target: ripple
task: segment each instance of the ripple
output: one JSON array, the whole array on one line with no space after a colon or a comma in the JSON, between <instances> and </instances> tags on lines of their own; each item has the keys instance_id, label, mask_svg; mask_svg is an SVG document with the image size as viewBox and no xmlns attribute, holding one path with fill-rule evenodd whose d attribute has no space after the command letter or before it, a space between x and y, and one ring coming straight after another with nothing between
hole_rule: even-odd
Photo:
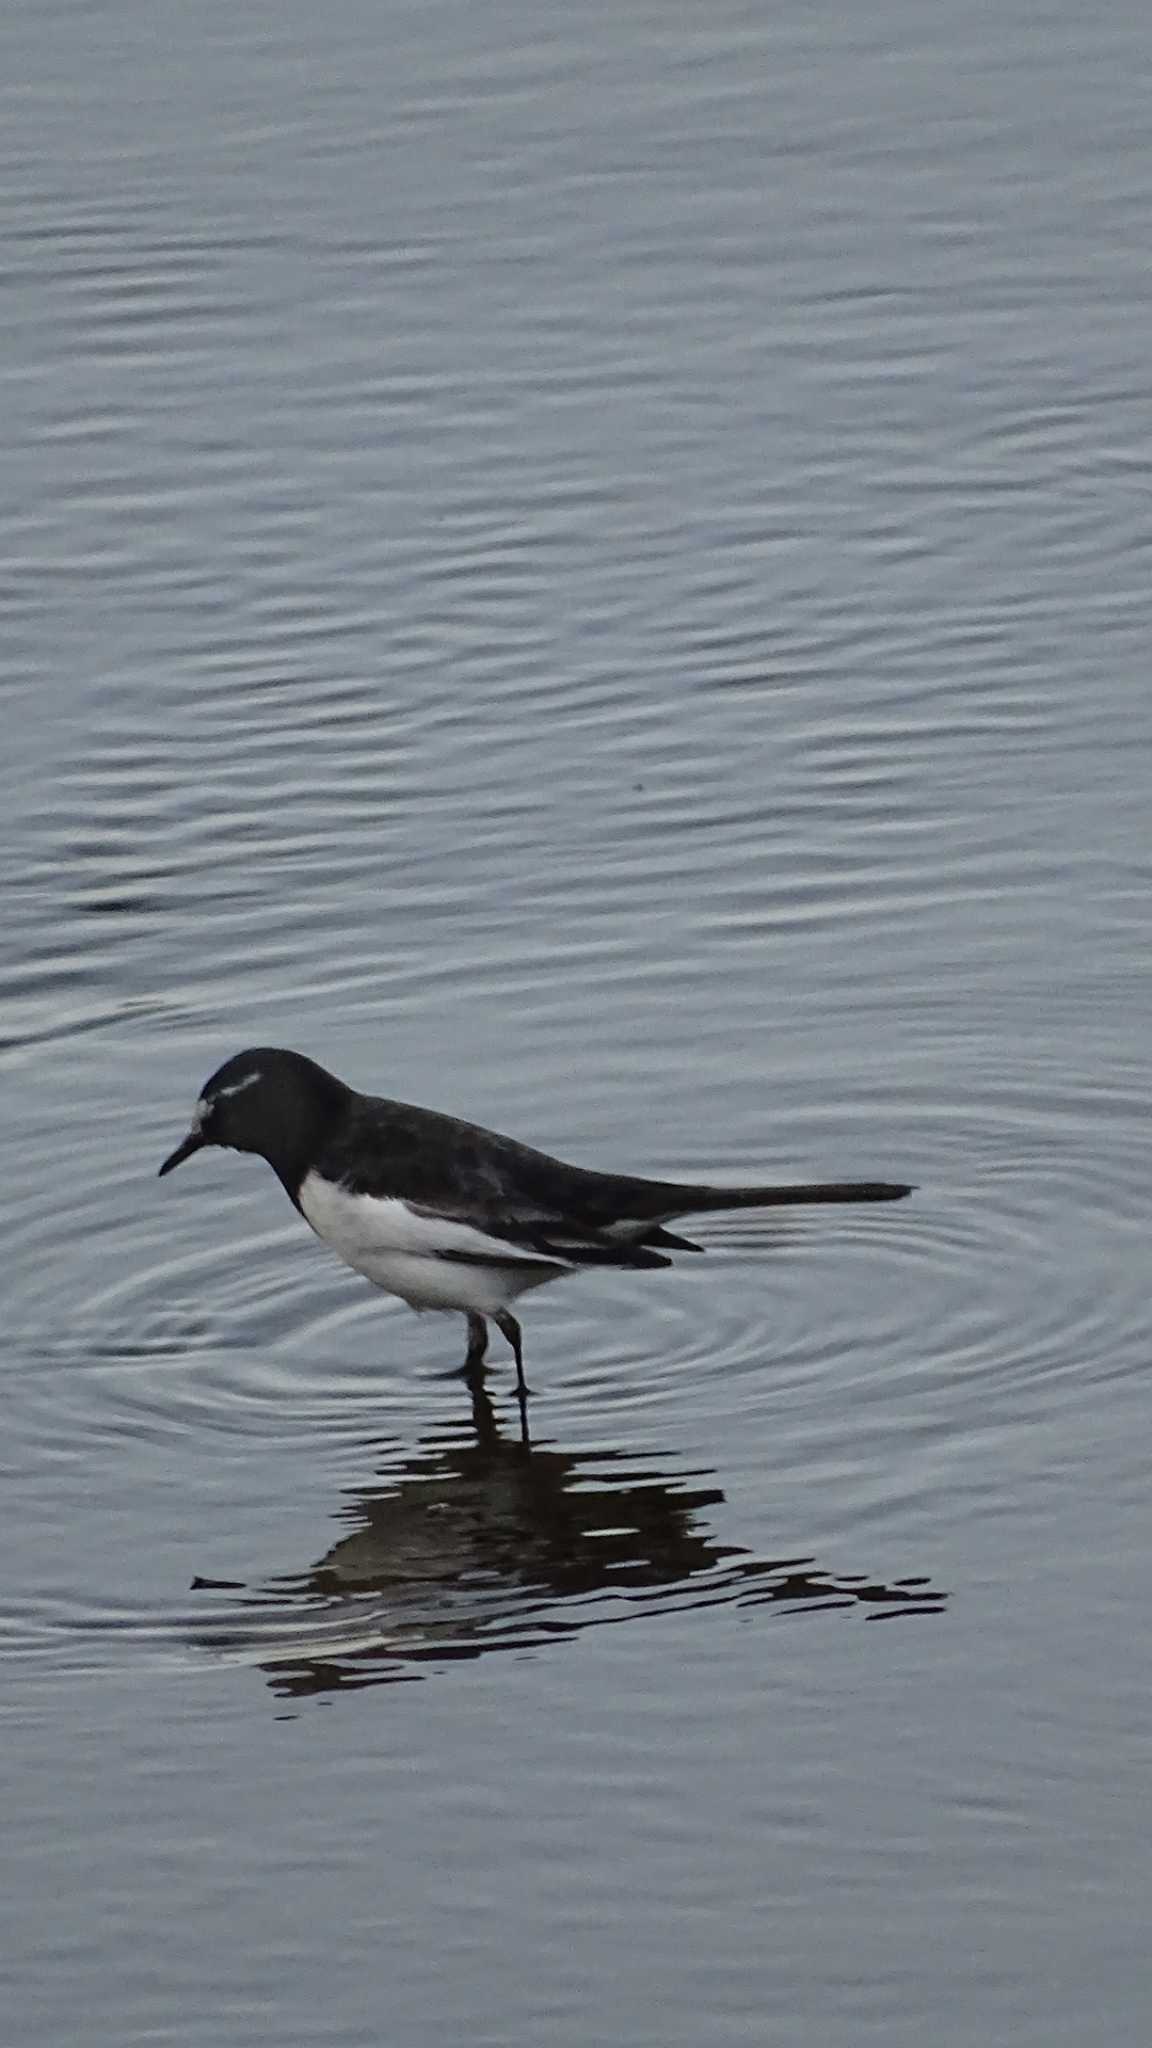
<instances>
[{"instance_id":1,"label":"ripple","mask_svg":"<svg viewBox=\"0 0 1152 2048\"><path fill-rule=\"evenodd\" d=\"M1060 1119L1039 1075L1023 1090L1007 1075L983 1089L979 1107L966 1117L949 1098L885 1085L867 1113L890 1126L894 1158L934 1157L935 1171L904 1204L799 1212L782 1222L741 1214L697 1223L707 1255L655 1276L579 1275L549 1293L546 1313L528 1316L528 1358L543 1417L605 1415L621 1430L679 1413L760 1427L762 1416L887 1408L933 1399L962 1434L982 1399L1024 1419L1060 1391L1142 1370L1148 1322L1134 1252L1144 1171L1136 1090L1117 1078L1059 1094ZM423 1359L455 1360L459 1338L452 1320L416 1321L335 1265L293 1219L274 1229L253 1230L251 1184L220 1180L156 1206L149 1168L150 1222L141 1223L138 1179L119 1181L106 1157L102 1170L30 1197L12 1228L12 1331L43 1405L22 1411L26 1448L37 1456L88 1431L161 1444L184 1433L275 1446L348 1445L388 1406L403 1402ZM831 1158L836 1144L860 1150L851 1115L832 1104L786 1140L799 1157ZM70 1299L60 1301L55 1250L70 1243ZM754 1133L730 1169L756 1171ZM1108 1171L1094 1154L1100 1129L1109 1129ZM893 1500L910 1476L892 1469Z\"/></svg>"},{"instance_id":2,"label":"ripple","mask_svg":"<svg viewBox=\"0 0 1152 2048\"><path fill-rule=\"evenodd\" d=\"M885 1618L943 1612L944 1596L919 1578L886 1582L822 1571L811 1558L763 1559L714 1537L703 1515L724 1505L721 1490L697 1483L711 1474L670 1475L618 1451L570 1453L501 1439L486 1400L474 1401L474 1432L439 1431L373 1491L356 1490L340 1512L352 1528L306 1573L250 1589L222 1620L199 1628L196 1639L215 1654L259 1665L276 1693L297 1696L412 1678L424 1665L437 1667L504 1650L538 1650L588 1630L647 1615L729 1606L799 1613L848 1608Z\"/></svg>"},{"instance_id":3,"label":"ripple","mask_svg":"<svg viewBox=\"0 0 1152 2048\"><path fill-rule=\"evenodd\" d=\"M387 1681L501 1650L531 1651L630 1618L711 1607L768 1608L781 1613L850 1610L871 1617L940 1613L945 1598L923 1580L826 1571L810 1557L763 1558L722 1536L724 1495L710 1473L669 1467L667 1458L603 1447L570 1451L502 1436L488 1395L473 1390L471 1420L437 1424L412 1450L370 1431L388 1394L387 1376L311 1365L291 1370L280 1358L215 1350L205 1332L177 1316L135 1346L59 1350L8 1376L8 1457L23 1489L23 1517L0 1628L9 1655L60 1671L153 1668L190 1673L203 1657L261 1668L274 1692L295 1695ZM234 1520L246 1464L256 1457L267 1479L269 1453L344 1481L337 1519L344 1531L309 1568L246 1585L218 1566L195 1574L191 1604L149 1594L133 1518L122 1558L115 1547L83 1561L63 1548L52 1498L82 1458L90 1503L108 1531L126 1458L138 1490L169 1496L192 1446L195 1464L212 1457ZM161 1545L167 1579L198 1546L195 1529L176 1526ZM421 1407L459 1400L442 1385L422 1388ZM364 1462L384 1453L377 1480L363 1484Z\"/></svg>"}]
</instances>

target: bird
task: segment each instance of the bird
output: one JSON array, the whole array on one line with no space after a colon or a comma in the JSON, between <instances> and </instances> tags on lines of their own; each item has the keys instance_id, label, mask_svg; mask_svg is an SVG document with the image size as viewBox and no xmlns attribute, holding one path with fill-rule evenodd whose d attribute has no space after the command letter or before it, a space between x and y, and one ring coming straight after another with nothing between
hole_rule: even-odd
<instances>
[{"instance_id":1,"label":"bird","mask_svg":"<svg viewBox=\"0 0 1152 2048\"><path fill-rule=\"evenodd\" d=\"M196 1103L189 1132L158 1168L164 1176L201 1149L214 1146L262 1156L316 1236L376 1287L417 1309L463 1312L469 1333L463 1373L482 1374L491 1320L511 1347L521 1408L527 1398L521 1326L509 1307L522 1294L577 1270L596 1267L646 1269L669 1266L669 1253L704 1249L667 1227L683 1216L724 1210L898 1200L913 1192L908 1184L884 1181L845 1181L778 1186L683 1184L574 1166L505 1135L447 1114L357 1091L307 1056L284 1048L256 1047L234 1054L208 1079Z\"/></svg>"}]
</instances>

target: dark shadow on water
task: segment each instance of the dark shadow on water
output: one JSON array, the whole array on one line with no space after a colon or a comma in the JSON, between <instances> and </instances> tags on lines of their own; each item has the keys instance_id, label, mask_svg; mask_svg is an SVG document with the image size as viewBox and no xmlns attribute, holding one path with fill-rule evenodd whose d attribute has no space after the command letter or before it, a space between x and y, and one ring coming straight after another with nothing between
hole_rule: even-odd
<instances>
[{"instance_id":1,"label":"dark shadow on water","mask_svg":"<svg viewBox=\"0 0 1152 2048\"><path fill-rule=\"evenodd\" d=\"M771 1608L794 1614L841 1609L874 1619L941 1613L947 1597L916 1577L885 1583L862 1576L826 1574L809 1558L761 1559L712 1535L707 1512L722 1506L725 1495L698 1472L668 1476L643 1468L618 1450L570 1453L501 1436L486 1391L472 1386L472 1429L449 1428L432 1435L381 1488L356 1491L340 1511L350 1529L309 1571L246 1589L198 1579L195 1590L230 1594L228 1618L196 1635L199 1646L219 1654L252 1658L278 1696L294 1697L414 1679L437 1667L499 1651L527 1651L637 1616L708 1607Z\"/></svg>"}]
</instances>

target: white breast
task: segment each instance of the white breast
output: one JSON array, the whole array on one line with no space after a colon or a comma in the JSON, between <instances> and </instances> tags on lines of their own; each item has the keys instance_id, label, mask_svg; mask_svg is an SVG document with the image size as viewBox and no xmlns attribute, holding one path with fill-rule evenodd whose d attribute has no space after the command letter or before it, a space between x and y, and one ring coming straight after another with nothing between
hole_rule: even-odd
<instances>
[{"instance_id":1,"label":"white breast","mask_svg":"<svg viewBox=\"0 0 1152 2048\"><path fill-rule=\"evenodd\" d=\"M525 1264L518 1269L503 1262L525 1256L523 1252L467 1223L420 1213L398 1198L355 1194L310 1172L298 1191L301 1211L313 1230L348 1264L379 1287L418 1308L454 1309L494 1315L522 1292L551 1276L547 1269ZM463 1251L475 1258L491 1257L493 1264L456 1262L441 1255Z\"/></svg>"}]
</instances>

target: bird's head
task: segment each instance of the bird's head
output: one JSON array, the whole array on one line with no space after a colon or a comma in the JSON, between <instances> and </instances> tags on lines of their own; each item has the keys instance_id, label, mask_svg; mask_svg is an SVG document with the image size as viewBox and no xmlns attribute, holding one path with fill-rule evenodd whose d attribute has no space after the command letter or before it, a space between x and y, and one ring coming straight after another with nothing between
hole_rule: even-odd
<instances>
[{"instance_id":1,"label":"bird's head","mask_svg":"<svg viewBox=\"0 0 1152 2048\"><path fill-rule=\"evenodd\" d=\"M254 1048L239 1053L227 1061L207 1081L198 1100L187 1135L158 1169L164 1176L204 1146L217 1146L261 1155L282 1175L316 1143L326 1121L349 1092L330 1074L300 1054L276 1048Z\"/></svg>"}]
</instances>

